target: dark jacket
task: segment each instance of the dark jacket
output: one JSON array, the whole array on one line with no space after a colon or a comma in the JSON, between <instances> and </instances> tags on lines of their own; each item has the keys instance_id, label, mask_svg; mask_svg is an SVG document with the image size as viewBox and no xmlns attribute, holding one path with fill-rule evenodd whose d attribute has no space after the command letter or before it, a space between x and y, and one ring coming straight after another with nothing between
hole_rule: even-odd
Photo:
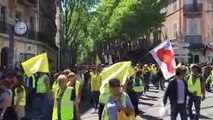
<instances>
[{"instance_id":1,"label":"dark jacket","mask_svg":"<svg viewBox=\"0 0 213 120\"><path fill-rule=\"evenodd\" d=\"M169 84L169 85L165 93L163 101L164 105L167 103L167 100L168 96L171 104L172 105L173 104L177 104L177 99L178 95L177 90L178 92L177 83L177 78L174 78ZM188 87L186 82L184 80L185 88L185 103L183 104L186 104L186 99L188 95L192 95L191 94L188 90Z\"/></svg>"}]
</instances>

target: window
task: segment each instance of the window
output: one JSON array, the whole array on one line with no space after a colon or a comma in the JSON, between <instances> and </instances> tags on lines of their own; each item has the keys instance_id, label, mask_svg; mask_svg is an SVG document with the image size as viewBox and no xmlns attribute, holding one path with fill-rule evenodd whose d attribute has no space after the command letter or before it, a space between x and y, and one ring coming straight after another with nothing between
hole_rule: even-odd
<instances>
[{"instance_id":1,"label":"window","mask_svg":"<svg viewBox=\"0 0 213 120\"><path fill-rule=\"evenodd\" d=\"M21 20L21 13L20 12L16 12L15 17L15 23L22 21Z\"/></svg>"},{"instance_id":2,"label":"window","mask_svg":"<svg viewBox=\"0 0 213 120\"><path fill-rule=\"evenodd\" d=\"M194 55L194 63L199 63L199 55Z\"/></svg>"},{"instance_id":3,"label":"window","mask_svg":"<svg viewBox=\"0 0 213 120\"><path fill-rule=\"evenodd\" d=\"M200 35L201 34L200 25L200 18L188 18L187 21L187 35Z\"/></svg>"},{"instance_id":4,"label":"window","mask_svg":"<svg viewBox=\"0 0 213 120\"><path fill-rule=\"evenodd\" d=\"M0 22L6 21L5 20L5 7L1 5L0 6Z\"/></svg>"},{"instance_id":5,"label":"window","mask_svg":"<svg viewBox=\"0 0 213 120\"><path fill-rule=\"evenodd\" d=\"M172 30L172 35L173 39L176 38L177 38L178 31L176 22L174 25L173 23Z\"/></svg>"},{"instance_id":6,"label":"window","mask_svg":"<svg viewBox=\"0 0 213 120\"><path fill-rule=\"evenodd\" d=\"M176 11L177 9L177 0L173 0L173 11Z\"/></svg>"},{"instance_id":7,"label":"window","mask_svg":"<svg viewBox=\"0 0 213 120\"><path fill-rule=\"evenodd\" d=\"M33 32L35 29L35 18L34 17L30 17L29 23L29 27Z\"/></svg>"},{"instance_id":8,"label":"window","mask_svg":"<svg viewBox=\"0 0 213 120\"><path fill-rule=\"evenodd\" d=\"M35 56L34 54L24 53L20 53L19 60L21 62L25 61Z\"/></svg>"}]
</instances>

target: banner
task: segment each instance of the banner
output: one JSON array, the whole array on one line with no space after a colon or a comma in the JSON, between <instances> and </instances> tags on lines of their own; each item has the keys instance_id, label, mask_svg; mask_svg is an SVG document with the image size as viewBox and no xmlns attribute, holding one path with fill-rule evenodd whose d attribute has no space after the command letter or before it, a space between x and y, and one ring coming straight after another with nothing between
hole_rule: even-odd
<instances>
[{"instance_id":1,"label":"banner","mask_svg":"<svg viewBox=\"0 0 213 120\"><path fill-rule=\"evenodd\" d=\"M43 53L43 54L38 55L24 62L22 62L22 65L26 75L29 77L30 77L34 74L38 72L49 73L49 65L48 60L47 53Z\"/></svg>"},{"instance_id":2,"label":"banner","mask_svg":"<svg viewBox=\"0 0 213 120\"><path fill-rule=\"evenodd\" d=\"M97 54L96 57L96 61L95 62L96 66L100 65L101 63L101 62Z\"/></svg>"},{"instance_id":3,"label":"banner","mask_svg":"<svg viewBox=\"0 0 213 120\"><path fill-rule=\"evenodd\" d=\"M166 40L168 41L165 41L160 44L154 48L154 49L150 51L152 55L158 64L163 74L165 79L169 79L171 77L175 75L176 64L173 50L172 46L170 42L170 41Z\"/></svg>"},{"instance_id":4,"label":"banner","mask_svg":"<svg viewBox=\"0 0 213 120\"><path fill-rule=\"evenodd\" d=\"M102 84L100 89L102 89L105 85L106 84L107 84L110 79L115 78L119 79L121 83L121 85L124 85L126 81L129 76L130 73L129 73L131 65L131 61L124 61L126 62L122 62L116 63L107 68L104 69L101 74L102 78Z\"/></svg>"}]
</instances>

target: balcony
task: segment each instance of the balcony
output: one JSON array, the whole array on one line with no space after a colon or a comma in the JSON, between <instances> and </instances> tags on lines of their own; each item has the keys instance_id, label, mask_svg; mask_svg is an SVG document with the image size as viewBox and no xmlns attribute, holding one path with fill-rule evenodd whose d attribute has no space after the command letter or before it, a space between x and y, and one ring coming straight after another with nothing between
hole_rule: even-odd
<instances>
[{"instance_id":1,"label":"balcony","mask_svg":"<svg viewBox=\"0 0 213 120\"><path fill-rule=\"evenodd\" d=\"M187 35L185 38L185 42L190 44L189 49L198 50L204 50L205 47L203 43L202 45L202 36L200 35Z\"/></svg>"},{"instance_id":2,"label":"balcony","mask_svg":"<svg viewBox=\"0 0 213 120\"><path fill-rule=\"evenodd\" d=\"M184 15L188 14L192 15L190 14L202 14L203 10L203 4L201 3L195 3L191 4L185 4L183 7L183 11Z\"/></svg>"}]
</instances>

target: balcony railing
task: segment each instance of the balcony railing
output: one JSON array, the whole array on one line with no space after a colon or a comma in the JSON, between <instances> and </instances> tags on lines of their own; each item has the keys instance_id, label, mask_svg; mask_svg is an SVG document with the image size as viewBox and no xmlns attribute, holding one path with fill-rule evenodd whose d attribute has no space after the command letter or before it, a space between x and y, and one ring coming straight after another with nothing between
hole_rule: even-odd
<instances>
[{"instance_id":1,"label":"balcony railing","mask_svg":"<svg viewBox=\"0 0 213 120\"><path fill-rule=\"evenodd\" d=\"M184 15L185 14L196 14L204 12L203 11L203 4L201 3L195 3L191 4L185 4L183 8Z\"/></svg>"},{"instance_id":2,"label":"balcony railing","mask_svg":"<svg viewBox=\"0 0 213 120\"><path fill-rule=\"evenodd\" d=\"M185 42L190 44L189 48L191 49L195 49L200 50L204 48L205 47L202 42L202 36L200 35L187 35L185 38Z\"/></svg>"}]
</instances>

